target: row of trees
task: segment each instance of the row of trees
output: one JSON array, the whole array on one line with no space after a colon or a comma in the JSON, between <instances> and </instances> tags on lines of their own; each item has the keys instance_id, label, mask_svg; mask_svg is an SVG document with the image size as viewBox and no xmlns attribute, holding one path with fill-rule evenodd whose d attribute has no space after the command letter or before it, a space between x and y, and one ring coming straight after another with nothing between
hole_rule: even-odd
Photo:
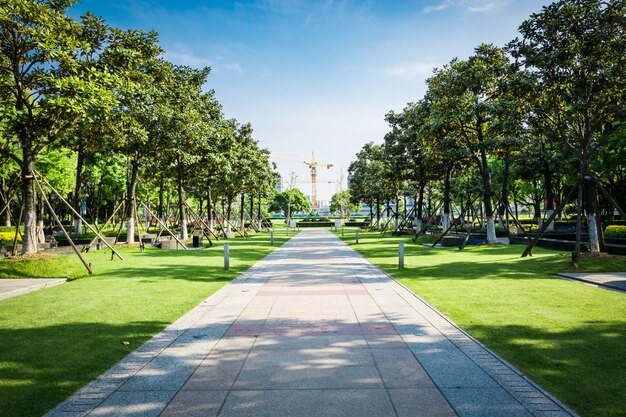
<instances>
[{"instance_id":1,"label":"row of trees","mask_svg":"<svg viewBox=\"0 0 626 417\"><path fill-rule=\"evenodd\" d=\"M382 145L366 144L350 167L350 191L354 198L372 206L404 196L415 196L419 220L426 190L435 190L443 196L444 227L450 223L452 196L471 205L471 192L480 195L490 244L496 242L494 209L505 210L512 200L530 203L539 218L540 205L545 201L548 217L572 187L582 182L584 205L592 251L600 251L601 233L600 214L612 215L615 209L611 202L599 197L594 178L600 181L622 208L626 206L626 52L626 3L622 0L561 0L532 15L519 28L520 37L501 47L485 44L478 46L467 60L455 59L435 72L427 81L428 90L423 98L406 106L401 113L391 112L385 116L391 128Z\"/></svg>"},{"instance_id":2,"label":"row of trees","mask_svg":"<svg viewBox=\"0 0 626 417\"><path fill-rule=\"evenodd\" d=\"M110 213L124 200L128 227L127 234L131 243L134 235L138 192L148 200L158 201L154 210L159 217L167 213L166 201L173 195L176 202L182 238L187 238L187 201L206 202L206 214L211 219L216 205L222 204L229 218L234 202L241 196L239 203L242 213L246 195L250 204L271 194L275 178L268 151L260 148L253 138L251 125L225 118L213 91L204 91L210 68L198 69L175 65L163 59L156 33L133 29L123 30L109 26L100 18L87 13L78 20L69 17L67 11L73 0L14 0L0 3L0 156L1 170L0 209L7 207L6 214L24 220L23 251L28 254L37 250L36 222L43 222L43 204L36 188L36 176L39 171L68 196L78 212L82 199L87 198L94 218ZM80 219L75 219L76 229L80 229Z\"/></svg>"}]
</instances>

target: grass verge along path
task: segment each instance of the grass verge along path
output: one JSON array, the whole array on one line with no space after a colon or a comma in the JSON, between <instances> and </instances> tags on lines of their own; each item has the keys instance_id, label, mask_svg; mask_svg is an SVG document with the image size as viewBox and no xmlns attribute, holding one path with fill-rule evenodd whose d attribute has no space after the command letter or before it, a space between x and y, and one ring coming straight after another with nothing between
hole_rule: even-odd
<instances>
[{"instance_id":1,"label":"grass verge along path","mask_svg":"<svg viewBox=\"0 0 626 417\"><path fill-rule=\"evenodd\" d=\"M619 293L553 277L554 273L571 271L570 254L539 248L533 250L534 257L520 258L524 246L470 246L461 252L456 248L431 249L411 242L411 237L384 237L378 232L359 232L359 244L354 244L354 231L342 238L367 258L431 304L473 336L519 369L582 416L589 417L609 417L626 416L626 294ZM626 271L626 257L602 259L582 259L583 271L602 272ZM398 244L405 241L405 270L398 270Z\"/></svg>"},{"instance_id":2,"label":"grass verge along path","mask_svg":"<svg viewBox=\"0 0 626 417\"><path fill-rule=\"evenodd\" d=\"M120 249L126 261L110 260L110 251L105 250L87 253L87 261L93 263L94 275L75 280L59 286L0 301L0 417L39 416L99 375L162 329L258 261L287 240L286 234L276 233L274 246L270 246L268 233L263 233L244 239L230 239L230 271L223 271L223 239L216 243L214 247L203 250L183 251L166 251L147 246L144 254L137 247ZM63 276L80 277L85 275L84 268L75 255L58 257L56 263L48 259L23 261L0 260L0 276L14 274L16 269L40 276Z\"/></svg>"}]
</instances>

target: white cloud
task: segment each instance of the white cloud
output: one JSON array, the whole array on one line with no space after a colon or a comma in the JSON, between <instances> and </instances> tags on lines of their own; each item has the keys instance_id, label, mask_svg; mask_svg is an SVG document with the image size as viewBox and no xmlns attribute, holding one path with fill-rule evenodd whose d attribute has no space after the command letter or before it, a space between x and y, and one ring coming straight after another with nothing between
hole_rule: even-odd
<instances>
[{"instance_id":1,"label":"white cloud","mask_svg":"<svg viewBox=\"0 0 626 417\"><path fill-rule=\"evenodd\" d=\"M478 13L483 12L487 12L495 8L495 4L493 3L488 3L478 6L468 6L467 9L468 11Z\"/></svg>"},{"instance_id":2,"label":"white cloud","mask_svg":"<svg viewBox=\"0 0 626 417\"><path fill-rule=\"evenodd\" d=\"M412 63L402 64L390 67L385 68L383 72L387 76L399 78L418 79L424 79L432 75L434 68L438 67L438 64L430 63L422 63L418 62L416 63Z\"/></svg>"},{"instance_id":3,"label":"white cloud","mask_svg":"<svg viewBox=\"0 0 626 417\"><path fill-rule=\"evenodd\" d=\"M226 64L222 65L222 67L224 70L236 72L240 74L243 74L243 69L240 64L236 63L232 64Z\"/></svg>"},{"instance_id":4,"label":"white cloud","mask_svg":"<svg viewBox=\"0 0 626 417\"><path fill-rule=\"evenodd\" d=\"M453 1L447 0L439 4L431 6L427 6L422 9L426 13L437 12L442 11L449 8L451 6L452 2Z\"/></svg>"},{"instance_id":5,"label":"white cloud","mask_svg":"<svg viewBox=\"0 0 626 417\"><path fill-rule=\"evenodd\" d=\"M189 66L195 68L210 67L213 73L228 72L234 72L242 75L245 71L239 63L229 63L223 62L224 57L218 56L213 59L198 56L188 52L186 52L185 48L173 48L176 50L167 50L164 55L165 59L175 64Z\"/></svg>"},{"instance_id":6,"label":"white cloud","mask_svg":"<svg viewBox=\"0 0 626 417\"><path fill-rule=\"evenodd\" d=\"M204 67L206 66L211 67L215 67L215 62L209 59L204 58L196 56L195 55L183 52L175 52L167 51L165 54L165 58L169 61L175 64L188 66L193 67Z\"/></svg>"},{"instance_id":7,"label":"white cloud","mask_svg":"<svg viewBox=\"0 0 626 417\"><path fill-rule=\"evenodd\" d=\"M443 0L442 2L429 6L427 6L422 9L424 13L440 12L453 7L458 8L473 13L484 13L503 8L509 4L511 0L501 0L497 3L485 0Z\"/></svg>"}]
</instances>

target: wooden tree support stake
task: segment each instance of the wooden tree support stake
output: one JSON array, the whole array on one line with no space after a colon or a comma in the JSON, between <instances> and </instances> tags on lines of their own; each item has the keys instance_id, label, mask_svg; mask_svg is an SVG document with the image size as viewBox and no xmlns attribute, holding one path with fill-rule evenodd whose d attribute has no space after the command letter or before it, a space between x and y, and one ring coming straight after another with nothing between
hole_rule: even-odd
<instances>
[{"instance_id":1,"label":"wooden tree support stake","mask_svg":"<svg viewBox=\"0 0 626 417\"><path fill-rule=\"evenodd\" d=\"M99 232L95 229L75 210L45 178L35 171L34 174L35 181L39 184L37 177L38 175L44 183L44 184L48 186L67 207L94 233L95 233L97 237L101 239L105 244L121 261L125 259L101 236ZM43 192L43 188L39 185L41 192L45 200L46 198Z\"/></svg>"},{"instance_id":2,"label":"wooden tree support stake","mask_svg":"<svg viewBox=\"0 0 626 417\"><path fill-rule=\"evenodd\" d=\"M43 189L41 185L37 179L37 175L33 175L36 184L41 194L43 199L51 213L57 224L63 232L67 238L72 248L83 264L87 270L90 276L93 272L90 266L85 260L67 232L57 215L45 194Z\"/></svg>"},{"instance_id":3,"label":"wooden tree support stake","mask_svg":"<svg viewBox=\"0 0 626 417\"><path fill-rule=\"evenodd\" d=\"M613 198L606 190L602 184L594 177L593 176L593 180L602 193L615 207L618 211L622 217L622 218L626 220L626 214L618 204Z\"/></svg>"},{"instance_id":4,"label":"wooden tree support stake","mask_svg":"<svg viewBox=\"0 0 626 417\"><path fill-rule=\"evenodd\" d=\"M188 249L184 243L162 222L161 221L156 215L155 218L160 225L171 234L171 235L185 250L189 250ZM150 210L144 203L140 201L140 204L146 208L148 210Z\"/></svg>"},{"instance_id":5,"label":"wooden tree support stake","mask_svg":"<svg viewBox=\"0 0 626 417\"><path fill-rule=\"evenodd\" d=\"M15 256L17 255L17 240L19 232L19 227L21 223L23 217L24 205L22 204L21 206L19 219L16 223L16 230L13 242L12 249L12 255Z\"/></svg>"},{"instance_id":6,"label":"wooden tree support stake","mask_svg":"<svg viewBox=\"0 0 626 417\"><path fill-rule=\"evenodd\" d=\"M210 236L209 235L206 230L210 230L208 231L214 236L215 236L213 232L208 227L204 228L204 223L200 216L194 211L190 208L186 202L184 202L185 206L189 209L188 212L191 213L196 222L198 222L203 226L200 226L200 229L205 237L206 237L211 247L213 246L213 243Z\"/></svg>"},{"instance_id":7,"label":"wooden tree support stake","mask_svg":"<svg viewBox=\"0 0 626 417\"><path fill-rule=\"evenodd\" d=\"M109 224L114 217L118 210L122 207L123 203L123 202L117 206L111 215L106 221L102 227L98 228L98 232L102 232ZM85 252L89 250L94 243L98 237L96 237L82 250Z\"/></svg>"},{"instance_id":8,"label":"wooden tree support stake","mask_svg":"<svg viewBox=\"0 0 626 417\"><path fill-rule=\"evenodd\" d=\"M581 180L579 179L576 184L576 187L573 187L559 205L553 212L546 222L542 226L533 240L529 244L524 251L521 257L525 257L531 255L531 251L541 238L549 226L559 213L561 213L566 204L569 202L577 188L581 185Z\"/></svg>"},{"instance_id":9,"label":"wooden tree support stake","mask_svg":"<svg viewBox=\"0 0 626 417\"><path fill-rule=\"evenodd\" d=\"M443 199L437 206L433 212L433 213L429 218L425 225L424 223L418 232L416 229L416 232L413 237L411 241L416 242L418 236L425 232L426 228L430 225L431 225L433 220L436 216L436 212L440 209L443 204Z\"/></svg>"}]
</instances>

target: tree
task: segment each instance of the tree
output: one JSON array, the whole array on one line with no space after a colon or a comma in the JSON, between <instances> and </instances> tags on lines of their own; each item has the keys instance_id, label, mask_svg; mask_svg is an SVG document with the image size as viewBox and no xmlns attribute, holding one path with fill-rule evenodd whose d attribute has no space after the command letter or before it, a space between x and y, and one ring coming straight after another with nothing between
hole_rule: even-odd
<instances>
[{"instance_id":1,"label":"tree","mask_svg":"<svg viewBox=\"0 0 626 417\"><path fill-rule=\"evenodd\" d=\"M364 202L369 205L371 224L373 224L373 207L376 207L377 226L380 222L380 207L386 193L383 178L385 170L385 162L383 159L383 151L382 146L369 141L357 154L357 159L350 164L348 171L350 176L349 189L354 202Z\"/></svg>"},{"instance_id":2,"label":"tree","mask_svg":"<svg viewBox=\"0 0 626 417\"><path fill-rule=\"evenodd\" d=\"M492 45L483 44L475 49L475 54L466 61L454 60L428 80L429 91L432 95L433 115L444 123L449 123L454 130L479 172L482 182L482 198L485 215L487 219L487 241L491 244L497 243L492 199L494 195L488 160L490 154L502 149L503 143L501 126L498 122L502 92L501 88L512 68L503 50Z\"/></svg>"},{"instance_id":3,"label":"tree","mask_svg":"<svg viewBox=\"0 0 626 417\"><path fill-rule=\"evenodd\" d=\"M626 2L619 0L562 0L543 8L541 13L534 14L519 27L523 39L517 39L510 44L511 53L530 71L537 75L537 89L540 93L540 99L533 108L547 133L578 159L580 177L583 181L586 211L591 252L600 252L600 221L597 217L597 196L594 182L589 180L592 176L591 165L596 155L599 140L625 104L626 78L626 56L624 52L626 28Z\"/></svg>"},{"instance_id":4,"label":"tree","mask_svg":"<svg viewBox=\"0 0 626 417\"><path fill-rule=\"evenodd\" d=\"M352 199L349 191L345 190L334 194L331 198L330 209L331 213L339 214L343 218L347 218L349 219L352 212L358 212L361 206L352 202Z\"/></svg>"},{"instance_id":5,"label":"tree","mask_svg":"<svg viewBox=\"0 0 626 417\"><path fill-rule=\"evenodd\" d=\"M90 36L93 32L102 32L102 23L88 14L79 22L68 17L64 11L74 2L45 0L35 2L27 0L14 0L0 4L0 89L3 111L0 138L0 153L16 162L20 167L22 179L22 200L24 211L23 253L31 253L37 250L34 171L36 158L42 150L76 127L79 122L88 120L102 108L111 108L118 102L111 88L115 81L113 74L107 69L102 70L93 66L89 58L102 47L101 38Z\"/></svg>"},{"instance_id":6,"label":"tree","mask_svg":"<svg viewBox=\"0 0 626 417\"><path fill-rule=\"evenodd\" d=\"M311 206L302 192L296 188L292 188L283 192L276 192L268 208L272 212L283 213L288 220L293 213L306 211L307 212L311 210Z\"/></svg>"}]
</instances>

